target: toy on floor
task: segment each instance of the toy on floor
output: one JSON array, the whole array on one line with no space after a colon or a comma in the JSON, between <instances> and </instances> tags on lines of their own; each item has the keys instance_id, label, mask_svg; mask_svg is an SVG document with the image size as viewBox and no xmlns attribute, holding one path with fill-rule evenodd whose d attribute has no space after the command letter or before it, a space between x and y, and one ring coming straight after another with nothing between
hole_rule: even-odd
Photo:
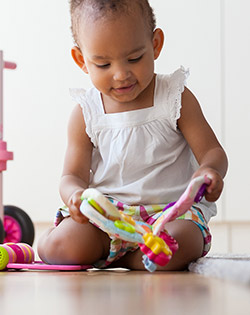
<instances>
[{"instance_id":1,"label":"toy on floor","mask_svg":"<svg viewBox=\"0 0 250 315\"><path fill-rule=\"evenodd\" d=\"M34 252L30 245L22 243L6 243L2 245L0 245L0 270L2 270L6 268L9 263L16 263L14 262L21 263L32 263L34 260Z\"/></svg>"},{"instance_id":2,"label":"toy on floor","mask_svg":"<svg viewBox=\"0 0 250 315\"><path fill-rule=\"evenodd\" d=\"M81 212L104 231L109 234L126 241L137 243L144 254L143 261L145 268L151 272L156 271L157 265L161 266L165 266L170 260L179 247L175 239L168 234L164 228L165 224L184 214L193 204L200 201L204 194L206 187L210 182L210 179L206 176L200 176L192 180L183 194L176 202L168 204L164 209L163 208L163 214L152 226L146 223L133 220L131 217L118 210L108 199L97 190L92 188L87 189L83 192L82 199L82 203L80 207ZM168 209L165 215L164 212L164 211Z\"/></svg>"},{"instance_id":3,"label":"toy on floor","mask_svg":"<svg viewBox=\"0 0 250 315\"><path fill-rule=\"evenodd\" d=\"M1 245L0 246L0 270L8 270L13 269L17 270L21 269L38 270L45 270L74 271L85 270L93 266L87 265L52 265L46 264L41 261L35 261L35 256L33 248L29 245L24 243L6 243Z\"/></svg>"},{"instance_id":4,"label":"toy on floor","mask_svg":"<svg viewBox=\"0 0 250 315\"><path fill-rule=\"evenodd\" d=\"M12 70L16 68L16 64L12 62L5 61L3 57L3 51L0 50L0 243L14 242L16 243L20 242L24 242L32 245L34 238L34 226L30 218L26 212L19 208L15 206L9 205L3 206L2 201L2 174L7 168L7 161L13 159L13 153L7 150L7 142L3 140L3 79L4 69L8 69Z\"/></svg>"}]
</instances>

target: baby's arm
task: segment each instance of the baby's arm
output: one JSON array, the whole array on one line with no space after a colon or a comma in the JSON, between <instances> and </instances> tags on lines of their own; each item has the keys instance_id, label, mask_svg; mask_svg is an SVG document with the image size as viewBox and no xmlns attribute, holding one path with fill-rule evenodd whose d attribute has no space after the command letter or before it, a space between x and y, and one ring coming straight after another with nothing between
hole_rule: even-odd
<instances>
[{"instance_id":1,"label":"baby's arm","mask_svg":"<svg viewBox=\"0 0 250 315\"><path fill-rule=\"evenodd\" d=\"M60 184L60 193L65 205L69 207L71 217L76 221L80 223L86 222L87 220L81 213L79 209L81 202L80 197L84 190L88 187L92 152L92 144L88 136L85 131L85 124L81 109L78 104L74 109L71 115L68 127L68 143L66 151L62 176Z\"/></svg>"},{"instance_id":2,"label":"baby's arm","mask_svg":"<svg viewBox=\"0 0 250 315\"><path fill-rule=\"evenodd\" d=\"M182 103L181 116L178 122L178 127L181 131L189 144L200 166L198 170L194 173L193 177L195 177L206 174L211 179L211 183L208 187L205 196L208 201L216 201L219 197L223 188L223 179L227 170L228 163L226 155L224 151L211 128L204 117L199 104L194 95L186 88L185 89L182 95Z\"/></svg>"}]
</instances>

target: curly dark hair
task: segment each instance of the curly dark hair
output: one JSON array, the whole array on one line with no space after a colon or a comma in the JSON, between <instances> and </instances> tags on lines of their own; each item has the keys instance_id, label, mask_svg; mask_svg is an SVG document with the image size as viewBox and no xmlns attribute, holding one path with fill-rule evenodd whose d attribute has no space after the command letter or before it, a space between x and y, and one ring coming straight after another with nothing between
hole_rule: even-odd
<instances>
[{"instance_id":1,"label":"curly dark hair","mask_svg":"<svg viewBox=\"0 0 250 315\"><path fill-rule=\"evenodd\" d=\"M145 23L149 30L152 34L156 26L156 21L154 13L152 8L147 0L69 0L70 5L71 23L71 29L73 38L76 45L79 46L78 37L78 30L79 20L84 12L88 6L91 7L94 12L100 17L104 16L108 13L127 13L131 6L132 5L137 4L141 10L143 17L145 17Z\"/></svg>"}]
</instances>

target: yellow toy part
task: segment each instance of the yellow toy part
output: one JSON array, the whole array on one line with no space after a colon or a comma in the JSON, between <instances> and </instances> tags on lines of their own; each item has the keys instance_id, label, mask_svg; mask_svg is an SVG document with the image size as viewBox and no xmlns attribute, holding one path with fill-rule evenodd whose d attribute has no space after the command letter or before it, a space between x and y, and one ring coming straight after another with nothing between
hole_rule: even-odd
<instances>
[{"instance_id":1,"label":"yellow toy part","mask_svg":"<svg viewBox=\"0 0 250 315\"><path fill-rule=\"evenodd\" d=\"M100 214L105 215L105 210L101 208L97 202L95 202L95 200L91 198L89 198L87 199L89 204L99 212Z\"/></svg>"},{"instance_id":2,"label":"yellow toy part","mask_svg":"<svg viewBox=\"0 0 250 315\"><path fill-rule=\"evenodd\" d=\"M157 236L153 235L153 233L146 233L143 237L145 244L153 253L157 255L161 253L162 252L166 254L168 257L168 255L172 255L172 252L167 245L164 240Z\"/></svg>"},{"instance_id":3,"label":"yellow toy part","mask_svg":"<svg viewBox=\"0 0 250 315\"><path fill-rule=\"evenodd\" d=\"M126 214L121 211L119 211L122 217L123 221L125 221L134 226L136 225L136 223L132 217Z\"/></svg>"},{"instance_id":4,"label":"yellow toy part","mask_svg":"<svg viewBox=\"0 0 250 315\"><path fill-rule=\"evenodd\" d=\"M132 225L130 223L118 220L117 219L114 223L115 226L120 229L130 233L135 233L135 227Z\"/></svg>"},{"instance_id":5,"label":"yellow toy part","mask_svg":"<svg viewBox=\"0 0 250 315\"><path fill-rule=\"evenodd\" d=\"M121 211L119 211L121 215L122 219L122 221L126 222L135 227L136 232L142 235L146 234L144 233L147 232L151 232L150 228L145 226L145 225L142 226L136 223L136 222L131 216L126 214ZM149 230L146 230L147 229Z\"/></svg>"}]
</instances>

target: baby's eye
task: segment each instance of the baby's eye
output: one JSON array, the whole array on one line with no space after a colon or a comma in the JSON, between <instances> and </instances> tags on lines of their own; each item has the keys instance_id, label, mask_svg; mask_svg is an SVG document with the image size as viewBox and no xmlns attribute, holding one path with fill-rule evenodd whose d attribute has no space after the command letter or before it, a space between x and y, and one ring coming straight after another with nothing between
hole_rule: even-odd
<instances>
[{"instance_id":1,"label":"baby's eye","mask_svg":"<svg viewBox=\"0 0 250 315\"><path fill-rule=\"evenodd\" d=\"M135 63L141 60L143 56L142 54L141 56L140 56L136 58L132 58L128 60L130 63Z\"/></svg>"},{"instance_id":2,"label":"baby's eye","mask_svg":"<svg viewBox=\"0 0 250 315\"><path fill-rule=\"evenodd\" d=\"M96 67L103 69L107 68L111 65L107 63L108 64L101 64L103 65L97 64L96 63Z\"/></svg>"}]
</instances>

